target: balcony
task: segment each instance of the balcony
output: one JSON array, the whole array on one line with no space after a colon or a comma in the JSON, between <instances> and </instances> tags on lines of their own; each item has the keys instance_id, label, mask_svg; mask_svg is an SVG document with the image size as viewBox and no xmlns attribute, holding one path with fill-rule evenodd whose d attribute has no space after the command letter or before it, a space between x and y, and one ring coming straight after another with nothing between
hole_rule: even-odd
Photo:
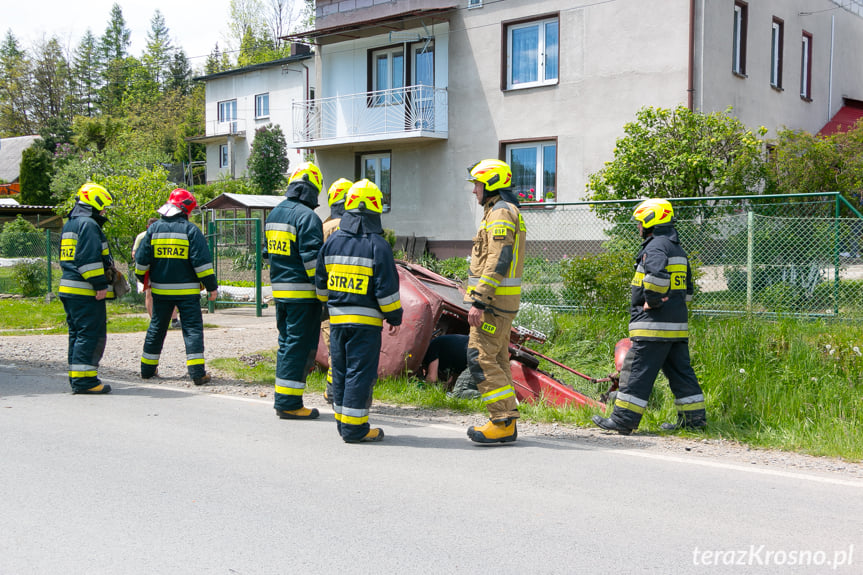
<instances>
[{"instance_id":1,"label":"balcony","mask_svg":"<svg viewBox=\"0 0 863 575\"><path fill-rule=\"evenodd\" d=\"M229 136L240 138L245 138L245 120L224 121L218 121L212 120L205 123L205 135L201 136L187 137L186 141L205 144L223 143L227 142Z\"/></svg>"},{"instance_id":2,"label":"balcony","mask_svg":"<svg viewBox=\"0 0 863 575\"><path fill-rule=\"evenodd\" d=\"M361 93L293 103L293 143L298 147L333 147L368 142L404 142L414 140L447 139L448 95L446 89L437 89L430 86L419 85L402 88Z\"/></svg>"}]
</instances>

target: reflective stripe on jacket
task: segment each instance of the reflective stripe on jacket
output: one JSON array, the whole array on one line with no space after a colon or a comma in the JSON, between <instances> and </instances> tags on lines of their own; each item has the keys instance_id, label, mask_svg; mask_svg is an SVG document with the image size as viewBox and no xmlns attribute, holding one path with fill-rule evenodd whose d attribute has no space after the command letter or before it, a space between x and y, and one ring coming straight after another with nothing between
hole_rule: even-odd
<instances>
[{"instance_id":1,"label":"reflective stripe on jacket","mask_svg":"<svg viewBox=\"0 0 863 575\"><path fill-rule=\"evenodd\" d=\"M670 225L656 227L651 236L644 241L636 259L635 273L631 282L631 300L629 334L632 339L646 341L679 341L688 339L688 314L687 303L693 292L692 276L686 251L680 246L676 230ZM646 301L651 309L643 309Z\"/></svg>"},{"instance_id":2,"label":"reflective stripe on jacket","mask_svg":"<svg viewBox=\"0 0 863 575\"><path fill-rule=\"evenodd\" d=\"M465 303L471 303L475 301L505 313L516 313L519 309L524 258L524 252L526 229L520 210L515 204L504 201L498 196L493 196L484 205L484 217L481 223L473 244Z\"/></svg>"},{"instance_id":3,"label":"reflective stripe on jacket","mask_svg":"<svg viewBox=\"0 0 863 575\"><path fill-rule=\"evenodd\" d=\"M62 227L59 257L62 274L58 292L65 295L88 296L95 297L97 290L109 289L107 297L112 298L113 292L104 271L113 265L113 259L110 254L106 237L97 218L104 219L95 214L92 207L78 203L70 213L69 219Z\"/></svg>"},{"instance_id":4,"label":"reflective stripe on jacket","mask_svg":"<svg viewBox=\"0 0 863 575\"><path fill-rule=\"evenodd\" d=\"M270 276L274 299L279 301L300 300L316 300L314 281L315 269L318 253L323 243L322 223L317 214L308 206L295 199L284 199L268 216L265 227L266 241L263 255L270 262Z\"/></svg>"},{"instance_id":5,"label":"reflective stripe on jacket","mask_svg":"<svg viewBox=\"0 0 863 575\"><path fill-rule=\"evenodd\" d=\"M391 325L401 325L403 312L400 299L398 275L389 243L380 234L352 234L344 230L338 230L330 237L321 250L318 260L315 281L318 298L327 304L331 326L345 325L381 327L384 319Z\"/></svg>"},{"instance_id":6,"label":"reflective stripe on jacket","mask_svg":"<svg viewBox=\"0 0 863 575\"><path fill-rule=\"evenodd\" d=\"M136 277L143 282L145 272L150 272L149 280L153 295L165 297L200 297L201 283L208 292L215 291L218 287L209 246L202 231L181 214L169 217L163 217L149 227L136 252Z\"/></svg>"}]
</instances>

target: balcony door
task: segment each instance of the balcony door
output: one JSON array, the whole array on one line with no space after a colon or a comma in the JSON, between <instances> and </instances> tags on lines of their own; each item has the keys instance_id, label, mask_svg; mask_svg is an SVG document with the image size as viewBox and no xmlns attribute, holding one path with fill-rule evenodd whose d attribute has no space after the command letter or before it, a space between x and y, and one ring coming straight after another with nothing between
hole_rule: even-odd
<instances>
[{"instance_id":1,"label":"balcony door","mask_svg":"<svg viewBox=\"0 0 863 575\"><path fill-rule=\"evenodd\" d=\"M412 94L412 104L406 112L408 125L414 129L434 130L434 46L432 42L424 43L414 44L411 51L412 55L411 68L411 84L414 88Z\"/></svg>"}]
</instances>

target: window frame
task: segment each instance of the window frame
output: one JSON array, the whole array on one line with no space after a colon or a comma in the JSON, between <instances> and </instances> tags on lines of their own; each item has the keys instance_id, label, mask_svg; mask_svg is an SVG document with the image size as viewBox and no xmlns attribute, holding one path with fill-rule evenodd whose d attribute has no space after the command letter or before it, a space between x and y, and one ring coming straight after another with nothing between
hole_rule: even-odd
<instances>
[{"instance_id":1,"label":"window frame","mask_svg":"<svg viewBox=\"0 0 863 575\"><path fill-rule=\"evenodd\" d=\"M516 165L512 158L512 150L536 148L535 182L532 189L543 189L543 197L539 199L529 200L526 195L519 197L519 192L515 184L518 176L514 168L513 179L513 190L521 204L526 207L553 207L559 202L558 191L558 166L559 146L557 137L546 137L501 141L500 146L500 155L511 168ZM549 198L545 183L544 170L547 159L547 151L550 146L554 146L553 166L554 170L553 181L553 197Z\"/></svg>"},{"instance_id":2,"label":"window frame","mask_svg":"<svg viewBox=\"0 0 863 575\"><path fill-rule=\"evenodd\" d=\"M732 73L742 77L746 77L747 38L748 36L748 4L740 0L735 0L734 4L733 13L732 44Z\"/></svg>"},{"instance_id":3,"label":"window frame","mask_svg":"<svg viewBox=\"0 0 863 575\"><path fill-rule=\"evenodd\" d=\"M229 123L237 120L237 99L231 99L217 102L217 119L219 123ZM225 110L232 112L232 114L225 114ZM232 117L227 117L228 115L232 115Z\"/></svg>"},{"instance_id":4,"label":"window frame","mask_svg":"<svg viewBox=\"0 0 863 575\"><path fill-rule=\"evenodd\" d=\"M219 144L219 169L228 168L230 163L229 146L226 144Z\"/></svg>"},{"instance_id":5,"label":"window frame","mask_svg":"<svg viewBox=\"0 0 863 575\"><path fill-rule=\"evenodd\" d=\"M358 153L356 156L356 167L357 181L367 177L366 166L367 160L377 160L377 168L375 171L375 178L371 180L378 186L382 193L383 197L382 213L389 213L392 209L392 197L391 193L392 175L392 154L391 150L381 150ZM381 164L383 159L387 160L389 165L387 169L388 181L384 183L381 179L385 171Z\"/></svg>"},{"instance_id":6,"label":"window frame","mask_svg":"<svg viewBox=\"0 0 863 575\"><path fill-rule=\"evenodd\" d=\"M258 94L255 95L255 119L264 119L270 117L269 100L269 92ZM266 107L265 112L262 108L261 103L264 102Z\"/></svg>"},{"instance_id":7,"label":"window frame","mask_svg":"<svg viewBox=\"0 0 863 575\"><path fill-rule=\"evenodd\" d=\"M784 42L784 20L774 16L772 20L771 31L770 84L774 89L783 90L783 64Z\"/></svg>"},{"instance_id":8,"label":"window frame","mask_svg":"<svg viewBox=\"0 0 863 575\"><path fill-rule=\"evenodd\" d=\"M522 19L501 22L502 45L501 80L501 87L502 91L527 89L537 87L558 85L560 81L560 40L561 36L560 27L561 21L559 13L555 12ZM513 54L513 31L526 29L536 26L538 35L537 41L536 81L512 83ZM557 25L557 39L556 52L554 56L556 74L552 77L548 77L548 59L546 49L546 36L547 26L550 22Z\"/></svg>"},{"instance_id":9,"label":"window frame","mask_svg":"<svg viewBox=\"0 0 863 575\"><path fill-rule=\"evenodd\" d=\"M812 68L812 45L813 37L811 33L803 29L801 39L801 75L800 98L807 102L812 102L811 74Z\"/></svg>"},{"instance_id":10,"label":"window frame","mask_svg":"<svg viewBox=\"0 0 863 575\"><path fill-rule=\"evenodd\" d=\"M405 89L407 80L407 54L411 50L405 42L374 49L368 51L368 92L377 92L383 90ZM369 98L369 106L374 107L389 105L404 105L404 93L400 96L396 93L391 93L389 97L379 95ZM381 89L377 63L381 55L387 55L387 87ZM396 78L394 67L395 57L401 55L401 86L397 87L393 85Z\"/></svg>"}]
</instances>

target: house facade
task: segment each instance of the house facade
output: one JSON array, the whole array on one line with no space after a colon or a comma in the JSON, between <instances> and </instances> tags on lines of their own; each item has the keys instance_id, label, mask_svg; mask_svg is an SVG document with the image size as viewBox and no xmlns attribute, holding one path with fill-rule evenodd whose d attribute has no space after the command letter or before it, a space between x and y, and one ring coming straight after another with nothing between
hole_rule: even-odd
<instances>
[{"instance_id":1,"label":"house facade","mask_svg":"<svg viewBox=\"0 0 863 575\"><path fill-rule=\"evenodd\" d=\"M863 34L860 0L623 0L583 3L565 0L317 0L315 29L291 37L315 45L318 98L294 102L293 146L314 149L327 184L340 177L373 179L385 192L384 226L401 235L427 236L429 249L441 257L466 254L481 213L465 181L468 167L483 158L502 158L514 168L514 185L526 210L555 210L555 204L583 200L587 178L612 157L616 139L642 106L673 108L681 104L706 113L729 108L749 127L767 126L770 136L783 126L816 132L849 101L863 99L860 50ZM549 227L532 231L531 239L579 238L580 230Z\"/></svg>"},{"instance_id":2,"label":"house facade","mask_svg":"<svg viewBox=\"0 0 863 575\"><path fill-rule=\"evenodd\" d=\"M292 167L304 161L305 150L291 148L292 119L291 102L313 99L315 82L314 59L307 45L293 46L291 57L194 78L206 82L205 111L205 134L188 139L187 141L206 144L206 178L208 183L224 178L233 179L246 176L247 165L255 135L255 130L268 124L279 125L284 133L289 146L288 157Z\"/></svg>"}]
</instances>

